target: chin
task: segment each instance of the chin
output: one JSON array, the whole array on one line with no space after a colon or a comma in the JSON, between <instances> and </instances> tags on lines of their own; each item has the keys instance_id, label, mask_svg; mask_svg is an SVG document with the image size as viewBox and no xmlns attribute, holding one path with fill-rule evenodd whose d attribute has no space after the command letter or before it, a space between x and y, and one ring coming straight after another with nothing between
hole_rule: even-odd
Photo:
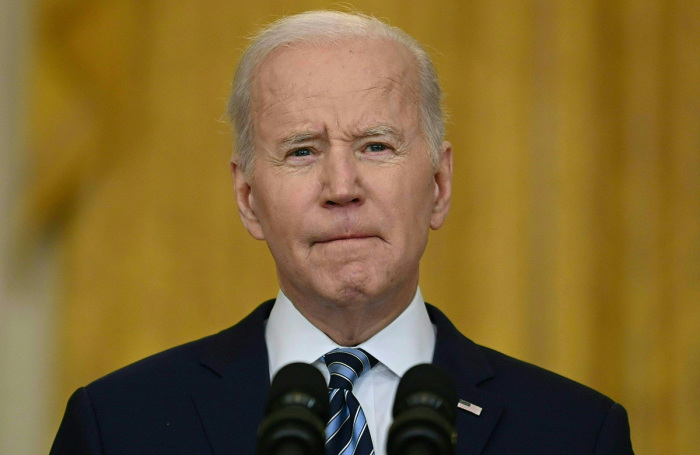
<instances>
[{"instance_id":1,"label":"chin","mask_svg":"<svg viewBox=\"0 0 700 455\"><path fill-rule=\"evenodd\" d=\"M382 300L390 291L389 287L376 282L370 279L362 281L358 280L345 280L337 281L331 286L327 295L327 299L334 304L338 306L363 305L374 303Z\"/></svg>"},{"instance_id":2,"label":"chin","mask_svg":"<svg viewBox=\"0 0 700 455\"><path fill-rule=\"evenodd\" d=\"M310 284L316 296L317 302L329 307L343 308L367 302L372 300L372 293L368 291L365 287L354 283L350 283L342 281L335 281L331 283L327 282L322 283Z\"/></svg>"}]
</instances>

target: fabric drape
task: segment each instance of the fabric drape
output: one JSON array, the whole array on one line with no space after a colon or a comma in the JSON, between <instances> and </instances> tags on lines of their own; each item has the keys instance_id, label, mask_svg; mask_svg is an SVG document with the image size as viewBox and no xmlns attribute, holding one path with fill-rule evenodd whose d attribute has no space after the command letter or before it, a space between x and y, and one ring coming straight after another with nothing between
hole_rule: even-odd
<instances>
[{"instance_id":1,"label":"fabric drape","mask_svg":"<svg viewBox=\"0 0 700 455\"><path fill-rule=\"evenodd\" d=\"M446 96L448 138L454 146L455 168L452 209L444 228L432 234L422 265L421 286L426 299L442 308L465 334L477 342L553 370L598 389L627 406L635 449L640 453L690 453L700 442L695 426L700 419L700 273L700 106L700 3L693 1L595 0L580 2L534 0L518 2L468 1L363 0L352 2L357 9L389 20L424 43L433 56ZM280 15L333 5L320 1L266 1L252 2L121 0L94 2L47 0L36 2L39 17L30 90L32 103L31 152L33 186L26 196L24 249L52 240L61 255L57 396L63 404L71 391L99 376L149 354L230 326L277 290L274 265L264 244L250 239L237 218L228 163L233 141L223 115L233 71L249 34Z\"/></svg>"}]
</instances>

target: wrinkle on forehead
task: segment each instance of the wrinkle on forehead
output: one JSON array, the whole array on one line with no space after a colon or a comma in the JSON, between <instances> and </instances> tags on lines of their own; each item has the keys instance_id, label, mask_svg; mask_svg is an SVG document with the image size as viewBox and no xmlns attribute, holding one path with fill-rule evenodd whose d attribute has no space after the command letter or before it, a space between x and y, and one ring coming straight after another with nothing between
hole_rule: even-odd
<instances>
[{"instance_id":1,"label":"wrinkle on forehead","mask_svg":"<svg viewBox=\"0 0 700 455\"><path fill-rule=\"evenodd\" d=\"M259 122L264 122L267 117L276 117L277 127L288 121L294 123L305 123L314 122L319 109L327 114L331 112L336 121L332 123L337 126L347 120L349 116L357 117L352 121L370 125L389 121L391 117L398 115L407 116L412 119L417 118L420 101L415 91L409 91L399 82L392 78L386 78L379 82L365 87L340 90L327 94L301 93L290 88L288 92L275 90L267 96L263 96L253 113L255 119ZM326 115L326 121L332 118ZM307 118L307 111L311 112ZM275 96L278 92L281 96Z\"/></svg>"},{"instance_id":2,"label":"wrinkle on forehead","mask_svg":"<svg viewBox=\"0 0 700 455\"><path fill-rule=\"evenodd\" d=\"M417 106L420 101L418 94L415 90L409 90L401 81L387 77L378 84L344 90L339 88L334 90L326 89L319 93L314 91L312 86L298 87L285 82L283 87L271 87L267 84L264 90L259 90L259 95L253 104L253 114L259 118L266 116L271 111L281 104L284 105L284 111L293 106L295 112L303 113L304 111L321 107L325 104L331 105L335 101L345 98L366 100L371 105L382 103L392 103L396 106L403 105L413 105Z\"/></svg>"},{"instance_id":3,"label":"wrinkle on forehead","mask_svg":"<svg viewBox=\"0 0 700 455\"><path fill-rule=\"evenodd\" d=\"M354 40L327 46L296 46L279 48L271 52L259 66L257 76L254 80L251 94L252 108L259 114L263 114L274 105L294 97L335 96L377 89L388 92L397 91L415 101L419 100L419 85L416 62L410 52L401 45L390 40L380 39ZM344 91L333 84L333 73L338 77L348 69L349 65L364 65L363 71L369 79L373 75L383 80L380 84L363 87L359 86ZM292 83L289 78L290 68L296 73L306 73L302 83ZM326 77L319 77L317 73L329 71L330 75L324 73ZM380 52L386 54L381 57Z\"/></svg>"},{"instance_id":4,"label":"wrinkle on forehead","mask_svg":"<svg viewBox=\"0 0 700 455\"><path fill-rule=\"evenodd\" d=\"M381 136L393 138L397 143L405 143L405 137L402 131L394 125L390 123L378 123L366 122L368 125L358 125L345 132L339 132L338 136L340 136L347 140L351 140ZM301 128L292 132L278 141L277 146L283 149L290 148L302 143L315 140L321 140L328 141L331 135L329 129L322 124L311 125L309 128Z\"/></svg>"},{"instance_id":5,"label":"wrinkle on forehead","mask_svg":"<svg viewBox=\"0 0 700 455\"><path fill-rule=\"evenodd\" d=\"M402 130L405 138L415 136L418 123L420 102L418 76L413 57L406 49L394 42L348 42L346 46L283 48L272 52L259 68L258 76L253 82L251 97L255 136L276 147L287 138L314 131L340 138L356 137L356 132L379 125L392 125Z\"/></svg>"}]
</instances>

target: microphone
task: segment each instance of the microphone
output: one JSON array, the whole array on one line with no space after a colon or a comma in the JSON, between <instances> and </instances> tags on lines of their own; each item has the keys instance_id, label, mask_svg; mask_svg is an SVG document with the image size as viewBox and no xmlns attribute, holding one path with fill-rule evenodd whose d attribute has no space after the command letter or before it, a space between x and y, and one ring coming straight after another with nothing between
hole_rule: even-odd
<instances>
[{"instance_id":1,"label":"microphone","mask_svg":"<svg viewBox=\"0 0 700 455\"><path fill-rule=\"evenodd\" d=\"M329 409L329 398L327 385L320 371L311 365L303 363L293 363L285 366L276 374L272 381L265 410L265 416L258 429L258 455L323 455L325 448L325 427Z\"/></svg>"},{"instance_id":2,"label":"microphone","mask_svg":"<svg viewBox=\"0 0 700 455\"><path fill-rule=\"evenodd\" d=\"M456 441L455 425L457 401L456 387L451 377L437 366L430 364L421 364L409 369L399 383L393 409L394 420L388 432L387 455L453 455Z\"/></svg>"}]
</instances>

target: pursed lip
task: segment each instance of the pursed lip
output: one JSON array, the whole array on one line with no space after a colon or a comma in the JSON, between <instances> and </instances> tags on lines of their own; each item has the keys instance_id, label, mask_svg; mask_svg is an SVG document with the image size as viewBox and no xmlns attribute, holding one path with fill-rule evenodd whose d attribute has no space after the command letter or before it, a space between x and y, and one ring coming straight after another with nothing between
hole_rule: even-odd
<instances>
[{"instance_id":1,"label":"pursed lip","mask_svg":"<svg viewBox=\"0 0 700 455\"><path fill-rule=\"evenodd\" d=\"M332 236L330 237L322 238L313 242L315 244L321 244L333 242L337 241L350 240L359 240L373 238L378 236L366 234L344 234L342 235Z\"/></svg>"}]
</instances>

